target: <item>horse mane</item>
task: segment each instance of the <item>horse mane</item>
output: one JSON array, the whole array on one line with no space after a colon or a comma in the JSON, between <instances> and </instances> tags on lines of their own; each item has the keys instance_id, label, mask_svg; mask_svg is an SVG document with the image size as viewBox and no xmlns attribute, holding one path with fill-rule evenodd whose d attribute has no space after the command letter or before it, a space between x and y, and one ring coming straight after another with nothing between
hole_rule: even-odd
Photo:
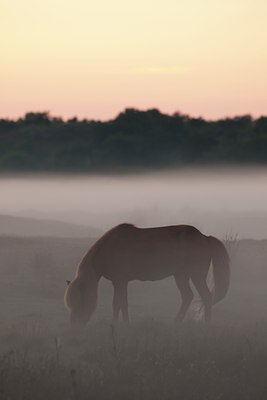
<instances>
[{"instance_id":1,"label":"horse mane","mask_svg":"<svg viewBox=\"0 0 267 400\"><path fill-rule=\"evenodd\" d=\"M90 306L91 304L90 315L94 312L96 306L97 300L97 293L98 279L97 274L93 267L94 258L97 254L98 251L102 249L108 239L113 235L119 233L122 231L134 228L134 225L126 223L122 223L114 227L108 231L92 245L88 252L85 254L77 268L75 276L73 280L67 282L67 289L65 293L64 300L65 305L67 309L71 310L78 300L81 294L81 288L85 289L84 288L85 283L91 284L89 292L87 289L87 292L90 297ZM88 275L85 281L84 279L84 275Z\"/></svg>"}]
</instances>

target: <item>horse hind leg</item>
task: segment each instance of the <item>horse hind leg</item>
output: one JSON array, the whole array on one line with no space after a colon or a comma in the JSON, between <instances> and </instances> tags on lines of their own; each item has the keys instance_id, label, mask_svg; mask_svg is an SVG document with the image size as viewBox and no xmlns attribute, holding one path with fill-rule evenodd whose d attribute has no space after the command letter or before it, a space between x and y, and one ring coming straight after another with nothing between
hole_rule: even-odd
<instances>
[{"instance_id":1,"label":"horse hind leg","mask_svg":"<svg viewBox=\"0 0 267 400\"><path fill-rule=\"evenodd\" d=\"M192 281L198 292L200 296L204 306L204 317L206 322L208 322L211 320L212 300L212 295L209 289L206 281L206 277L204 277L201 275L196 275L191 277Z\"/></svg>"},{"instance_id":2,"label":"horse hind leg","mask_svg":"<svg viewBox=\"0 0 267 400\"><path fill-rule=\"evenodd\" d=\"M121 309L123 322L127 323L129 322L128 305L128 298L127 283L124 283L121 288Z\"/></svg>"},{"instance_id":3,"label":"horse hind leg","mask_svg":"<svg viewBox=\"0 0 267 400\"><path fill-rule=\"evenodd\" d=\"M181 322L184 318L189 307L193 299L194 295L189 283L189 277L187 277L176 275L175 278L177 286L181 294L181 296L182 302L178 313L176 319L177 322Z\"/></svg>"}]
</instances>

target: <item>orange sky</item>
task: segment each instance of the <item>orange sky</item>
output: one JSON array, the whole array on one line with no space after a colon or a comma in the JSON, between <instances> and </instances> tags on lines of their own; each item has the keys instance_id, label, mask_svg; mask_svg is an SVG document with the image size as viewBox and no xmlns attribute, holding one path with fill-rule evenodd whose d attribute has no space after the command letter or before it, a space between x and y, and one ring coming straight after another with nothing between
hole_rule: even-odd
<instances>
[{"instance_id":1,"label":"orange sky","mask_svg":"<svg viewBox=\"0 0 267 400\"><path fill-rule=\"evenodd\" d=\"M0 7L0 38L1 51L0 74L0 117L18 117L29 111L47 111L67 118L73 116L101 119L112 118L126 107L134 107L144 109L153 107L169 113L177 111L212 118L250 113L256 116L267 113L267 4L266 0L134 0L100 0L96 1L80 0L2 0Z\"/></svg>"}]
</instances>

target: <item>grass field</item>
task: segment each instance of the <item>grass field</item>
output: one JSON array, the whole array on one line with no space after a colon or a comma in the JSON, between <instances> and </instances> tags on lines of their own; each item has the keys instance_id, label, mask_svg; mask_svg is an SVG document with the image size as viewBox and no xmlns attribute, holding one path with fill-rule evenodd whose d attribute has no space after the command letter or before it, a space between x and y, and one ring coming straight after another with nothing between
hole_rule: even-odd
<instances>
[{"instance_id":1,"label":"grass field","mask_svg":"<svg viewBox=\"0 0 267 400\"><path fill-rule=\"evenodd\" d=\"M111 323L111 305L112 289L110 283L103 280L100 286L97 312L85 331L79 335L71 333L68 328L68 316L63 304L63 295L65 288L65 280L73 277L75 266L92 241L87 239L23 238L1 237L0 244L0 400L79 399L175 399L198 400L267 399L267 312L266 293L267 271L267 241L247 240L228 242L232 260L232 279L230 291L224 301L214 308L212 325L206 326L198 319L200 312L199 302L195 302L184 324L176 326L173 322L179 303L179 297L174 282L170 279L152 283L135 282L130 285L129 298L131 321L130 326L119 325L114 327Z\"/></svg>"}]
</instances>

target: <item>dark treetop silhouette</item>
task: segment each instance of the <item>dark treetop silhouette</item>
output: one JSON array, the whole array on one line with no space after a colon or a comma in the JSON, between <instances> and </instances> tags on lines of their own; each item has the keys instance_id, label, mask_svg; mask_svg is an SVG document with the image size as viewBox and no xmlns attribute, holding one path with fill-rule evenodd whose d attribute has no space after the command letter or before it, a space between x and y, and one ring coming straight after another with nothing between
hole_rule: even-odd
<instances>
[{"instance_id":1,"label":"dark treetop silhouette","mask_svg":"<svg viewBox=\"0 0 267 400\"><path fill-rule=\"evenodd\" d=\"M230 277L229 258L224 245L217 239L211 236L206 236L192 226L182 225L141 229L129 224L121 224L108 231L93 245L84 257L78 267L74 280L69 283L65 295L65 305L69 309L71 326L79 326L86 325L95 309L97 300L97 289L99 280L102 276L111 281L114 287L113 308L113 319L117 321L121 310L124 321L128 322L128 311L127 286L128 282L133 280L150 281L160 280L173 275L182 298L181 306L177 316L178 321L183 320L193 298L193 293L189 285L190 279L196 288L204 304L205 320L209 321L211 317L211 311L212 305L223 299L228 290ZM209 291L206 281L211 261L212 260L214 268L213 272L215 287L214 294Z\"/></svg>"},{"instance_id":2,"label":"dark treetop silhouette","mask_svg":"<svg viewBox=\"0 0 267 400\"><path fill-rule=\"evenodd\" d=\"M105 172L148 168L173 167L185 164L248 163L261 164L267 164L267 117L254 119L248 115L232 118L227 118L215 121L208 121L202 118L193 118L182 114L167 115L155 110L140 111L133 109L127 109L113 120L104 122L72 119L65 121L59 118L53 118L47 113L27 113L24 118L14 121L0 118L0 172L7 171L41 171L62 172L73 171L92 172L97 171Z\"/></svg>"}]
</instances>

